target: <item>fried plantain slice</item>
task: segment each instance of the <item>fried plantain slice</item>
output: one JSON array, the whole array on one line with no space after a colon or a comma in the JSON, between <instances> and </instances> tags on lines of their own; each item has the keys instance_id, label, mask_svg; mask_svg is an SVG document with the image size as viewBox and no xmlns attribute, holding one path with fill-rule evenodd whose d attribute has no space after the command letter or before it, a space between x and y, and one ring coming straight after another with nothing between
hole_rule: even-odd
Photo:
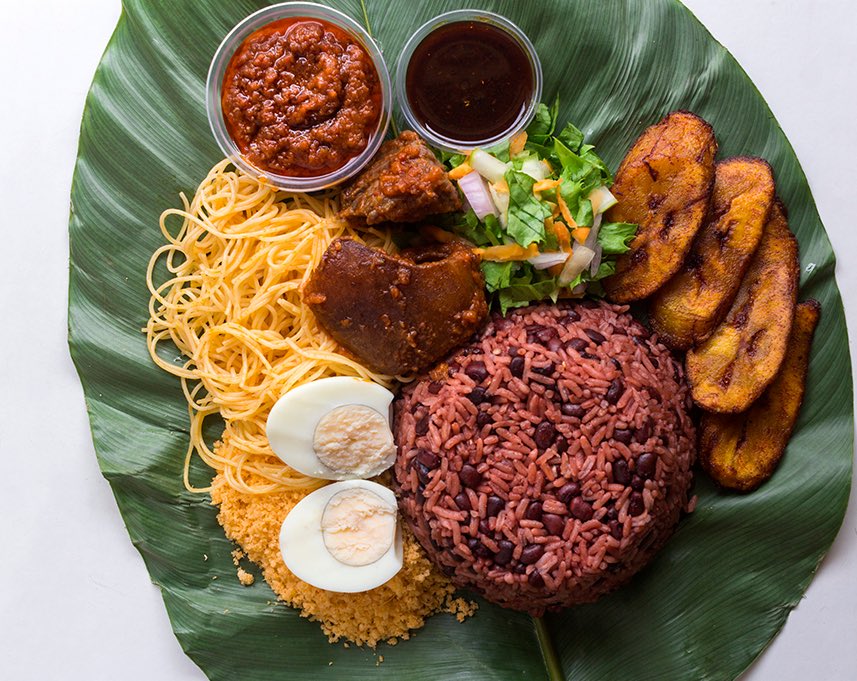
<instances>
[{"instance_id":1,"label":"fried plantain slice","mask_svg":"<svg viewBox=\"0 0 857 681\"><path fill-rule=\"evenodd\" d=\"M812 338L820 315L820 304L814 300L807 300L797 306L785 360L775 380L747 412L737 415L705 414L701 420L699 456L704 470L722 487L744 492L753 491L772 475L783 454L796 422L803 399Z\"/></svg>"},{"instance_id":2,"label":"fried plantain slice","mask_svg":"<svg viewBox=\"0 0 857 681\"><path fill-rule=\"evenodd\" d=\"M735 298L724 320L707 340L686 354L687 374L693 398L702 408L714 412L733 413L745 411L774 379L783 359L795 310L799 271L797 241L790 231L781 203L775 202L764 230L761 242Z\"/></svg>"},{"instance_id":3,"label":"fried plantain slice","mask_svg":"<svg viewBox=\"0 0 857 681\"><path fill-rule=\"evenodd\" d=\"M740 157L717 162L710 208L704 224L694 239L688 256L679 272L656 292L650 304L649 316L651 324L665 342L677 349L685 350L705 340L722 320L735 297L743 277L760 242L765 224L774 199L775 185L770 165L762 159Z\"/></svg>"},{"instance_id":4,"label":"fried plantain slice","mask_svg":"<svg viewBox=\"0 0 857 681\"><path fill-rule=\"evenodd\" d=\"M629 302L647 297L664 284L680 267L707 212L714 175L714 162L717 146L712 127L693 113L677 110L643 132L621 163L611 190L619 202L605 215L608 221L637 223L639 228L628 252L618 258L616 274L603 281L608 297L615 302Z\"/></svg>"}]
</instances>

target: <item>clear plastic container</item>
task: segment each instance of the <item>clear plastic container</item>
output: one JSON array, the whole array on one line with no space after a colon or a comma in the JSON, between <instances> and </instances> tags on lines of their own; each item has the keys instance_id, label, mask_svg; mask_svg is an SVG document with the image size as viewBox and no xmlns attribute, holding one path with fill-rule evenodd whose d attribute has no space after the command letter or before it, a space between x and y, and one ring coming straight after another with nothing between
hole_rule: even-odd
<instances>
[{"instance_id":1,"label":"clear plastic container","mask_svg":"<svg viewBox=\"0 0 857 681\"><path fill-rule=\"evenodd\" d=\"M306 2L288 2L264 8L248 16L233 28L218 47L211 64L206 82L206 106L209 123L216 140L225 155L230 158L237 167L277 187L287 190L305 192L323 189L333 186L353 176L361 170L375 154L383 141L389 125L393 98L390 77L380 49L368 33L355 21L341 12L319 4ZM378 124L365 149L341 167L327 174L311 177L300 177L281 175L255 167L244 158L227 129L222 110L221 100L223 79L228 65L235 51L253 32L274 21L296 17L321 19L344 30L365 48L375 67L380 81L382 93L382 108Z\"/></svg>"},{"instance_id":2,"label":"clear plastic container","mask_svg":"<svg viewBox=\"0 0 857 681\"><path fill-rule=\"evenodd\" d=\"M395 83L397 100L402 113L408 125L432 145L448 151L467 151L472 149L489 147L506 139L523 129L532 121L541 98L543 80L542 67L537 53L532 43L523 31L515 24L501 15L485 11L470 9L462 9L448 12L435 17L421 26L410 38L403 49L396 66ZM484 22L504 31L518 43L528 57L532 68L533 88L531 99L523 113L510 128L493 137L475 141L462 141L440 136L423 124L415 115L407 97L406 84L408 67L415 50L428 35L442 26L460 22Z\"/></svg>"}]
</instances>

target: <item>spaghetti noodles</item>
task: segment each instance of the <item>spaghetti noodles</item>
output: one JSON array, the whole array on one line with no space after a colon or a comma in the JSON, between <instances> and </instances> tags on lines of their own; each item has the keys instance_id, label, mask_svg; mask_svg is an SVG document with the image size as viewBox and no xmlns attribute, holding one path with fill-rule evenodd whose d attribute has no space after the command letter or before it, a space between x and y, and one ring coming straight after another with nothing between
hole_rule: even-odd
<instances>
[{"instance_id":1,"label":"spaghetti noodles","mask_svg":"<svg viewBox=\"0 0 857 681\"><path fill-rule=\"evenodd\" d=\"M157 365L180 378L190 414L190 441L185 461L184 482L188 490L202 492L211 490L192 487L188 471L194 454L223 475L228 484L240 492L257 493L314 488L324 483L286 467L270 450L265 433L266 418L272 405L285 392L301 384L332 375L358 376L390 387L393 378L376 374L341 353L336 343L321 330L300 299L300 289L332 240L344 235L392 250L389 234L378 229L359 234L336 217L336 197L282 193L233 168L225 160L214 167L198 189L190 204L182 194L183 209L169 209L162 214L159 225L168 243L154 251L146 276L151 295L146 333L149 352ZM210 447L203 437L204 419L219 412L226 424L220 440ZM158 351L164 341L171 341L188 360L180 367ZM170 276L158 286L154 282L156 265L163 260ZM175 216L182 220L177 234L173 237L167 224Z\"/></svg>"}]
</instances>

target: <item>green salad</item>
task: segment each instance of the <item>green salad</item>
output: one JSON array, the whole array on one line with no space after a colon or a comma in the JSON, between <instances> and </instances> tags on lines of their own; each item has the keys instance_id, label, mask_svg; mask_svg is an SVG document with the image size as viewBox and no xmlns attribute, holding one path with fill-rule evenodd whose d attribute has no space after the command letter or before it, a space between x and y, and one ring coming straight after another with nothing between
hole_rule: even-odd
<instances>
[{"instance_id":1,"label":"green salad","mask_svg":"<svg viewBox=\"0 0 857 681\"><path fill-rule=\"evenodd\" d=\"M462 218L449 227L479 248L487 290L495 296L502 312L537 300L602 294L600 280L614 273L616 256L627 251L637 229L637 225L605 221L604 212L617 202L610 190L612 175L591 144L585 144L582 132L569 122L557 133L558 101L551 107L540 104L534 119L524 132L495 147L470 151L469 155L444 153L442 159L467 201L468 209Z\"/></svg>"}]
</instances>

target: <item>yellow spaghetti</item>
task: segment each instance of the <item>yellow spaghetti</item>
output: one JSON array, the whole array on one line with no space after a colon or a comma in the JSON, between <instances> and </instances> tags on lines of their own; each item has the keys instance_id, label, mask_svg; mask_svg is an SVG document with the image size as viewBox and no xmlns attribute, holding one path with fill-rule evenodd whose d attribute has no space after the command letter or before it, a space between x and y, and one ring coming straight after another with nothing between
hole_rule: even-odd
<instances>
[{"instance_id":1,"label":"yellow spaghetti","mask_svg":"<svg viewBox=\"0 0 857 681\"><path fill-rule=\"evenodd\" d=\"M235 169L225 160L212 169L189 204L182 194L183 209L169 209L161 215L160 227L167 242L153 254L146 275L151 295L146 333L149 352L157 365L180 378L190 414L190 441L185 461L184 482L188 490L204 492L211 488L193 488L189 479L189 466L194 453L223 476L230 486L243 493L262 493L296 489L309 490L324 483L286 467L270 450L265 433L266 418L272 405L286 390L329 375L359 376L390 386L392 377L375 374L340 352L335 342L320 330L310 312L300 303L301 287L333 238L348 236L391 250L390 234L376 230L359 234L336 217L336 196L317 197L280 192ZM226 424L220 440L210 448L202 436L205 417L219 412ZM171 341L187 359L183 366L170 361L175 349L158 351L164 341ZM156 285L153 278L157 263L163 260L170 275L166 282ZM181 219L177 235L172 235L166 223Z\"/></svg>"}]
</instances>

